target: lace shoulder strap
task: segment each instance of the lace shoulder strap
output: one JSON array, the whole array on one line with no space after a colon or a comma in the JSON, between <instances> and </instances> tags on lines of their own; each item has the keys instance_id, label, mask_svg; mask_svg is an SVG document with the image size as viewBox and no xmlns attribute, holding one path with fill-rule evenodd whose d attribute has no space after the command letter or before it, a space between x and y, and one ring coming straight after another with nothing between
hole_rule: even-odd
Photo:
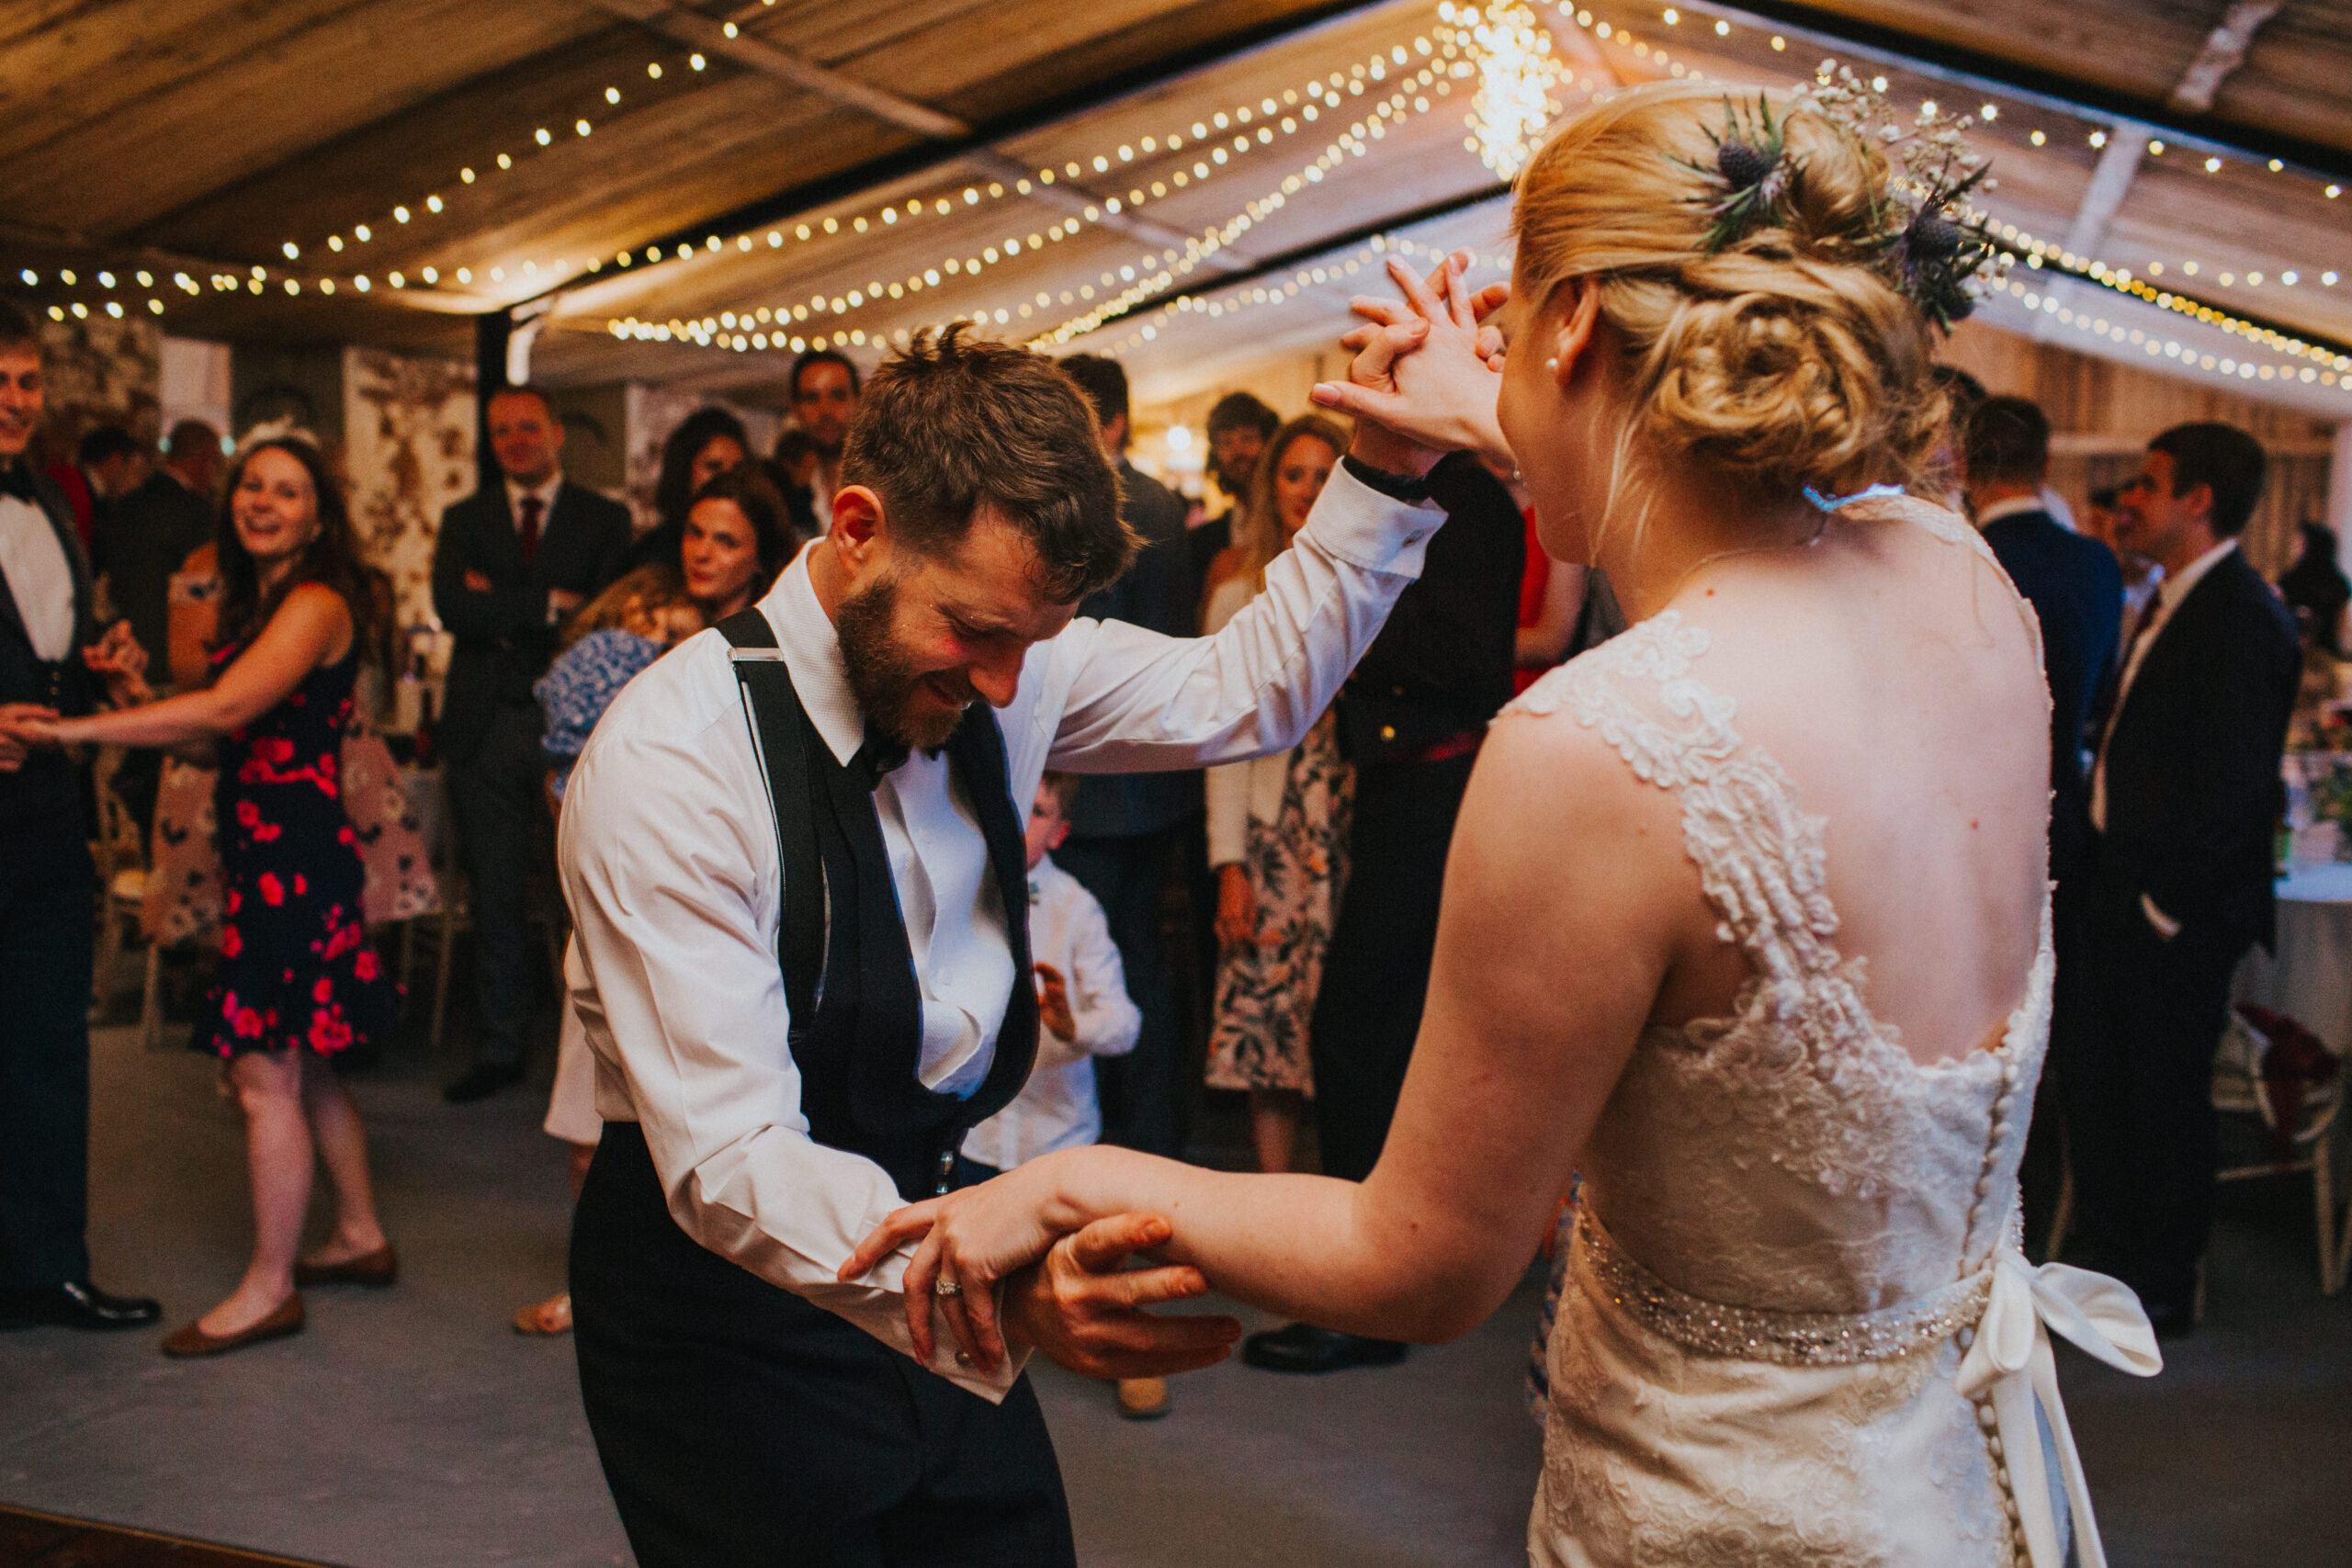
<instances>
[{"instance_id":1,"label":"lace shoulder strap","mask_svg":"<svg viewBox=\"0 0 2352 1568\"><path fill-rule=\"evenodd\" d=\"M1780 984L1839 975L1843 964L1831 942L1838 922L1826 888L1825 820L1797 809L1794 783L1768 753L1745 744L1735 726L1736 702L1696 679L1691 665L1710 646L1706 630L1683 624L1679 611L1666 611L1548 673L1502 710L1506 714L1544 715L1563 711L1606 739L1641 780L1680 794L1686 850L1701 874L1702 887L1722 918L1718 935L1747 947L1764 976Z\"/></svg>"}]
</instances>

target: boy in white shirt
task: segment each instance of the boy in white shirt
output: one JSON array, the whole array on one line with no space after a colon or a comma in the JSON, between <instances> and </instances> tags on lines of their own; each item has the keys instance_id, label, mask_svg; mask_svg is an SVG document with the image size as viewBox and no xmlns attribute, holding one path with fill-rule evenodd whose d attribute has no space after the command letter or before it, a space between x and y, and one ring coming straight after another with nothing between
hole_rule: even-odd
<instances>
[{"instance_id":1,"label":"boy in white shirt","mask_svg":"<svg viewBox=\"0 0 2352 1568\"><path fill-rule=\"evenodd\" d=\"M1043 775L1026 827L1031 943L1038 986L1041 1027L1035 1066L1018 1096L997 1114L973 1127L961 1146L965 1160L984 1169L967 1173L972 1179L1001 1172L1050 1151L1097 1142L1102 1126L1091 1057L1123 1055L1136 1047L1142 1016L1126 991L1121 960L1101 906L1087 889L1049 858L1070 833L1068 813L1079 782L1073 774L1049 772ZM1120 1379L1120 1410L1130 1418L1148 1419L1167 1414L1169 1404L1164 1379Z\"/></svg>"}]
</instances>

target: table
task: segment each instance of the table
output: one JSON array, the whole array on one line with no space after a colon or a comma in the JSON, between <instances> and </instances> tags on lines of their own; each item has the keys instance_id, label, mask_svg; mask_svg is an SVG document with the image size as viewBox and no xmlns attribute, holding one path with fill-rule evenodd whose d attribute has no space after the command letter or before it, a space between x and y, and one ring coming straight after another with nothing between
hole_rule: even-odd
<instances>
[{"instance_id":1,"label":"table","mask_svg":"<svg viewBox=\"0 0 2352 1568\"><path fill-rule=\"evenodd\" d=\"M2241 965L2234 985L2235 999L2268 1007L2300 1021L2340 1056L2352 1048L2352 863L2296 863L2277 881L2278 929L2275 955L2254 948Z\"/></svg>"}]
</instances>

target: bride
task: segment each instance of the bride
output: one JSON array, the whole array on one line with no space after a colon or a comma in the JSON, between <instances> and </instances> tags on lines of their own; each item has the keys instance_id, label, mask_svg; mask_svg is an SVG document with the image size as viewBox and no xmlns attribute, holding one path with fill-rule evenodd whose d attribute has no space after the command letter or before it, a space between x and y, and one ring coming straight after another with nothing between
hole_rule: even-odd
<instances>
[{"instance_id":1,"label":"bride","mask_svg":"<svg viewBox=\"0 0 2352 1568\"><path fill-rule=\"evenodd\" d=\"M1106 1146L1069 1151L893 1216L843 1269L845 1279L919 1237L905 1283L917 1345L930 1344L933 1303L967 1355L990 1365L1008 1353L989 1287L1108 1216L1160 1216L1168 1258L1250 1304L1359 1335L1438 1342L1479 1323L1513 1290L1571 1175L1584 1182L1551 1359L1545 1465L1529 1530L1536 1564L2098 1564L2103 1561L2052 1371L2051 1328L2126 1371L2156 1371L2154 1336L2123 1287L2064 1265L2033 1269L2017 1249L2016 1179L2047 1033L2052 969L2046 874L2047 701L2034 619L1971 527L1891 488L1922 474L1946 416L1929 375L1930 324L1964 310L1970 236L1947 216L1957 140L1929 132L1899 179L1870 96L1825 75L1814 91L1731 107L1715 89L1668 84L1623 94L1567 123L1529 164L1516 199L1517 264L1501 351L1450 264L1429 286L1396 268L1405 304L1359 303L1357 381L1316 395L1384 428L1417 471L1460 446L1517 465L1553 556L1604 567L1636 626L1534 685L1491 727L1454 838L1425 1021L1385 1152L1367 1181L1215 1173Z\"/></svg>"}]
</instances>

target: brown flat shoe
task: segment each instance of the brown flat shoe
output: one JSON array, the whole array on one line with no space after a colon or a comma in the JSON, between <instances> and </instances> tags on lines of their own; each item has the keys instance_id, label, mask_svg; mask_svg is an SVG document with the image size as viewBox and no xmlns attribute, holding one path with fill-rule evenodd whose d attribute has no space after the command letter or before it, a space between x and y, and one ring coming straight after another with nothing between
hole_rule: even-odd
<instances>
[{"instance_id":1,"label":"brown flat shoe","mask_svg":"<svg viewBox=\"0 0 2352 1568\"><path fill-rule=\"evenodd\" d=\"M217 1337L204 1333L199 1321L191 1323L163 1340L161 1348L165 1355L176 1358L198 1358L215 1356L269 1340L290 1337L302 1331L306 1321L303 1299L297 1293L263 1319L237 1333Z\"/></svg>"},{"instance_id":2,"label":"brown flat shoe","mask_svg":"<svg viewBox=\"0 0 2352 1568\"><path fill-rule=\"evenodd\" d=\"M335 1263L318 1264L298 1261L293 1274L297 1288L333 1284L353 1284L373 1287L388 1287L396 1282L399 1263L393 1247L388 1243L375 1251Z\"/></svg>"},{"instance_id":3,"label":"brown flat shoe","mask_svg":"<svg viewBox=\"0 0 2352 1568\"><path fill-rule=\"evenodd\" d=\"M514 1331L520 1335L537 1337L558 1336L570 1332L572 1327L572 1307L571 1295L567 1292L518 1309L512 1321Z\"/></svg>"},{"instance_id":4,"label":"brown flat shoe","mask_svg":"<svg viewBox=\"0 0 2352 1568\"><path fill-rule=\"evenodd\" d=\"M1159 1378L1117 1379L1116 1393L1118 1413L1124 1418L1136 1421L1154 1420L1166 1416L1172 1408L1166 1380Z\"/></svg>"}]
</instances>

